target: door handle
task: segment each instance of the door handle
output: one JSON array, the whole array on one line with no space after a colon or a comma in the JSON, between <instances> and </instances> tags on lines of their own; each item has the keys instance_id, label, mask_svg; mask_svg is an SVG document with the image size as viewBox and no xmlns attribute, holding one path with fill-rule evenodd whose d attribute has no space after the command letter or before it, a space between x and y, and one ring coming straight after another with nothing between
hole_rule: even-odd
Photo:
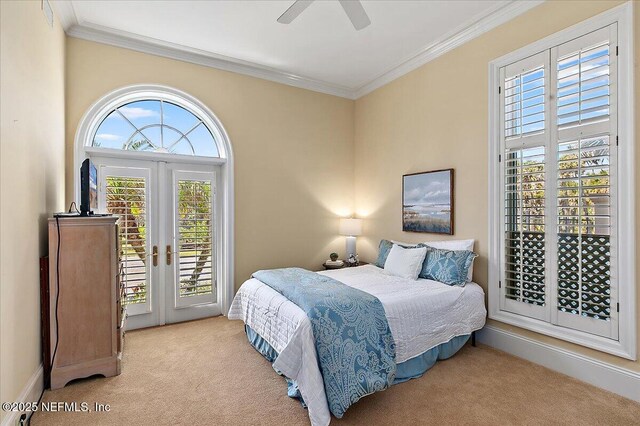
<instances>
[{"instance_id":1,"label":"door handle","mask_svg":"<svg viewBox=\"0 0 640 426\"><path fill-rule=\"evenodd\" d=\"M153 266L157 266L158 262L158 247L155 245L154 244L152 251L152 258Z\"/></svg>"},{"instance_id":2,"label":"door handle","mask_svg":"<svg viewBox=\"0 0 640 426\"><path fill-rule=\"evenodd\" d=\"M171 265L172 261L172 256L171 245L167 245L166 248L166 263L167 265Z\"/></svg>"}]
</instances>

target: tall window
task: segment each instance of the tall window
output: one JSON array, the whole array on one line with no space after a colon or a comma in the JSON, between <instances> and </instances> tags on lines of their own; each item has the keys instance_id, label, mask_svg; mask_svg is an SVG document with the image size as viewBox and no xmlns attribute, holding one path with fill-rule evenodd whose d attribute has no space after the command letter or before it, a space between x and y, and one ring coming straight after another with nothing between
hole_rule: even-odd
<instances>
[{"instance_id":1,"label":"tall window","mask_svg":"<svg viewBox=\"0 0 640 426\"><path fill-rule=\"evenodd\" d=\"M636 286L634 281L621 281L619 255L620 222L618 140L618 23L612 23L597 30L565 37L567 41L542 50L525 53L517 61L505 62L495 68L499 106L495 143L499 144L496 164L498 182L494 180L496 223L495 252L497 290L493 295L492 317L559 337L570 336L569 340L607 348L606 340L617 342L620 336L620 286ZM633 208L632 200L624 206ZM626 342L627 348L636 345ZM626 294L634 293L627 287Z\"/></svg>"}]
</instances>

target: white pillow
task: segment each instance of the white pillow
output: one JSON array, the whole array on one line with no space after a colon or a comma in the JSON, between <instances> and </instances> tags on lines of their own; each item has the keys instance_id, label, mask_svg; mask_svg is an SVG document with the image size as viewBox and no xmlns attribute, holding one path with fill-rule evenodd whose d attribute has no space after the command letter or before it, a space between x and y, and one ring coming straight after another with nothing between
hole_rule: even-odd
<instances>
[{"instance_id":1,"label":"white pillow","mask_svg":"<svg viewBox=\"0 0 640 426\"><path fill-rule=\"evenodd\" d=\"M389 253L383 269L393 275L414 280L416 280L421 270L427 251L427 247L411 248L403 248L396 244L394 244Z\"/></svg>"},{"instance_id":2,"label":"white pillow","mask_svg":"<svg viewBox=\"0 0 640 426\"><path fill-rule=\"evenodd\" d=\"M424 244L437 249L454 250L466 250L473 251L474 243L474 239L469 239L467 240L455 240L433 241L424 242ZM473 264L474 260L469 268L467 279L467 282L471 282L473 273Z\"/></svg>"},{"instance_id":3,"label":"white pillow","mask_svg":"<svg viewBox=\"0 0 640 426\"><path fill-rule=\"evenodd\" d=\"M474 243L474 239L470 239L466 240L452 240L430 241L421 242L434 248L450 250L466 250L473 251ZM404 246L414 247L419 243L410 243L390 240L392 243L397 244Z\"/></svg>"},{"instance_id":4,"label":"white pillow","mask_svg":"<svg viewBox=\"0 0 640 426\"><path fill-rule=\"evenodd\" d=\"M433 241L427 241L423 243L437 249L456 250L466 250L473 251L474 243L474 239L469 239L467 240L455 240Z\"/></svg>"}]
</instances>

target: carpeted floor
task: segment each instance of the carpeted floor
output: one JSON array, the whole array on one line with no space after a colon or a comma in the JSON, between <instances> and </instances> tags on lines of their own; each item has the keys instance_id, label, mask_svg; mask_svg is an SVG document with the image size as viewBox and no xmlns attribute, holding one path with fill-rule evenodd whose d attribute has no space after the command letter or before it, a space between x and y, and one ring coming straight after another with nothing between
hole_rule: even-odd
<instances>
[{"instance_id":1,"label":"carpeted floor","mask_svg":"<svg viewBox=\"0 0 640 426\"><path fill-rule=\"evenodd\" d=\"M234 425L308 425L307 413L298 402L287 397L285 380L273 371L268 362L248 344L241 322L218 317L209 319L127 333L122 375L111 378L92 378L74 382L59 390L45 392L44 401L87 402L92 407L95 402L110 405L110 411L101 413L64 412L36 413L31 421L33 425ZM395 386L388 390L364 398L351 407L342 420L333 419L332 424L339 425L516 424L628 425L640 424L640 404L490 348L466 346L451 359L440 362L423 377Z\"/></svg>"}]
</instances>

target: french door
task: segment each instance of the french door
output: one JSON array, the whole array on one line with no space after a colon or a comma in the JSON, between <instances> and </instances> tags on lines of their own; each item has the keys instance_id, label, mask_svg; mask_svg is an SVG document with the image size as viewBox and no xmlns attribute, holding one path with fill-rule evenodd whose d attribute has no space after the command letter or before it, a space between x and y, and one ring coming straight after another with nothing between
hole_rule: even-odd
<instances>
[{"instance_id":1,"label":"french door","mask_svg":"<svg viewBox=\"0 0 640 426\"><path fill-rule=\"evenodd\" d=\"M216 249L216 166L187 164L145 160L126 160L100 157L92 158L98 170L98 208L101 213L110 213L120 216L122 272L126 293L124 302L128 312L127 328L132 329L207 317L221 314L217 275L220 256Z\"/></svg>"}]
</instances>

